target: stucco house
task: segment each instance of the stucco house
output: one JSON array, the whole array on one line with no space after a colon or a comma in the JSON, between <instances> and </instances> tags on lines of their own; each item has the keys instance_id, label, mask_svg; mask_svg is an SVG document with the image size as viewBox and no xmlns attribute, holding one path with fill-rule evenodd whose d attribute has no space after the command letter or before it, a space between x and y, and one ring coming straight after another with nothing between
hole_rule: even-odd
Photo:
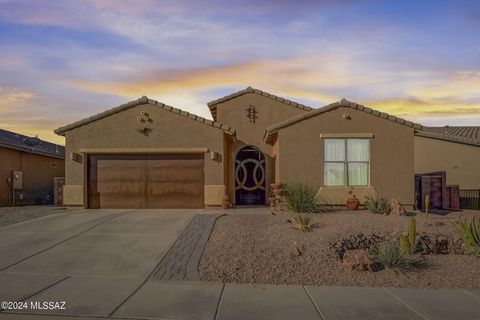
<instances>
[{"instance_id":1,"label":"stucco house","mask_svg":"<svg viewBox=\"0 0 480 320\"><path fill-rule=\"evenodd\" d=\"M65 168L64 161L64 147L59 145L42 140L36 137L30 137L6 130L0 129L0 206L24 205L47 204L53 204L55 195L54 184L55 179L63 180Z\"/></svg>"},{"instance_id":2,"label":"stucco house","mask_svg":"<svg viewBox=\"0 0 480 320\"><path fill-rule=\"evenodd\" d=\"M82 205L89 208L195 208L220 205L223 197L227 193L234 205L265 205L268 199L271 182L306 182L317 188L319 202L329 204L343 204L350 187L362 201L366 195L377 193L386 198L399 198L402 203L413 206L415 195L414 175L421 171L449 170L448 175L452 182L480 188L480 174L471 158L480 159L480 139L477 131L475 138L463 137L458 131L449 134L395 117L343 99L321 108L315 109L248 86L248 88L208 103L213 121L195 115L144 97L54 130L66 138L66 183L64 187L64 203L70 205ZM439 155L449 148L459 156L446 159Z\"/></svg>"}]
</instances>

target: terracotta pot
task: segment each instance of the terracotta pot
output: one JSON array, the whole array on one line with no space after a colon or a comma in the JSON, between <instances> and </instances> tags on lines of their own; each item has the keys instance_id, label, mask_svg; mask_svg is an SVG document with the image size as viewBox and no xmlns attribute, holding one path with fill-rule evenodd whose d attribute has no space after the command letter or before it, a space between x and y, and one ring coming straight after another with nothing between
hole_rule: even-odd
<instances>
[{"instance_id":1,"label":"terracotta pot","mask_svg":"<svg viewBox=\"0 0 480 320\"><path fill-rule=\"evenodd\" d=\"M222 201L222 208L225 209L230 209L231 207L231 203L228 201Z\"/></svg>"},{"instance_id":2,"label":"terracotta pot","mask_svg":"<svg viewBox=\"0 0 480 320\"><path fill-rule=\"evenodd\" d=\"M225 209L230 209L231 207L232 206L230 201L229 198L228 194L224 194L222 201L222 208Z\"/></svg>"},{"instance_id":3,"label":"terracotta pot","mask_svg":"<svg viewBox=\"0 0 480 320\"><path fill-rule=\"evenodd\" d=\"M357 210L359 208L360 202L357 198L348 198L346 202L346 208L349 210Z\"/></svg>"}]
</instances>

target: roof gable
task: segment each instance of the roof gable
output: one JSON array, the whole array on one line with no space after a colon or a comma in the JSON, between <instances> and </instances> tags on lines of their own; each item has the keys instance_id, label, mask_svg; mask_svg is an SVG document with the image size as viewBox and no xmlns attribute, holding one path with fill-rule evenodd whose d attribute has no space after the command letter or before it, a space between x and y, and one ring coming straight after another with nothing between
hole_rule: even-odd
<instances>
[{"instance_id":1,"label":"roof gable","mask_svg":"<svg viewBox=\"0 0 480 320\"><path fill-rule=\"evenodd\" d=\"M314 110L313 108L278 96L272 94L258 89L255 89L251 87L247 87L247 88L239 91L217 99L209 102L207 104L213 117L216 121L217 117L217 105L222 103L236 98L245 94L252 93L260 95L283 103L287 105L291 106L308 111Z\"/></svg>"},{"instance_id":2,"label":"roof gable","mask_svg":"<svg viewBox=\"0 0 480 320\"><path fill-rule=\"evenodd\" d=\"M419 124L391 115L387 113L381 112L345 99L341 99L341 100L328 105L318 109L315 109L309 112L292 118L267 128L264 139L268 144L272 141L275 134L282 129L311 118L322 114L326 112L331 111L340 107L344 107L351 108L357 110L391 121L416 129L421 130L422 126Z\"/></svg>"},{"instance_id":3,"label":"roof gable","mask_svg":"<svg viewBox=\"0 0 480 320\"><path fill-rule=\"evenodd\" d=\"M57 134L64 136L65 132L90 123L99 120L140 105L149 104L156 106L162 109L201 123L223 130L228 133L233 135L235 134L235 130L229 126L224 125L218 122L210 120L168 105L162 103L152 99L147 98L145 95L140 98L107 110L103 112L58 128L53 131Z\"/></svg>"}]
</instances>

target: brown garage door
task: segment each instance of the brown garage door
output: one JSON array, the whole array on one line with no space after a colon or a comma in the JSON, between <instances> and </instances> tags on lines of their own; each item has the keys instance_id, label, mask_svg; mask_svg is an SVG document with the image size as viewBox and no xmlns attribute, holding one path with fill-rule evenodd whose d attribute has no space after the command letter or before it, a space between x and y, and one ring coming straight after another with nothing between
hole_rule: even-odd
<instances>
[{"instance_id":1,"label":"brown garage door","mask_svg":"<svg viewBox=\"0 0 480 320\"><path fill-rule=\"evenodd\" d=\"M204 204L204 165L203 154L136 155L89 155L88 160L88 208L202 208Z\"/></svg>"}]
</instances>

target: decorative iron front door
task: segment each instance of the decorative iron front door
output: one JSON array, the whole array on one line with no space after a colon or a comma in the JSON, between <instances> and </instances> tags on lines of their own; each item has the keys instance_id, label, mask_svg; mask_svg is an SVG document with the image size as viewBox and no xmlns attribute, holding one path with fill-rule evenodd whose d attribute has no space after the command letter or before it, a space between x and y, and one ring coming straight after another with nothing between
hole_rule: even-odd
<instances>
[{"instance_id":1,"label":"decorative iron front door","mask_svg":"<svg viewBox=\"0 0 480 320\"><path fill-rule=\"evenodd\" d=\"M241 149L236 156L235 165L235 175L236 205L265 205L265 158L262 152L252 146L248 146Z\"/></svg>"}]
</instances>

